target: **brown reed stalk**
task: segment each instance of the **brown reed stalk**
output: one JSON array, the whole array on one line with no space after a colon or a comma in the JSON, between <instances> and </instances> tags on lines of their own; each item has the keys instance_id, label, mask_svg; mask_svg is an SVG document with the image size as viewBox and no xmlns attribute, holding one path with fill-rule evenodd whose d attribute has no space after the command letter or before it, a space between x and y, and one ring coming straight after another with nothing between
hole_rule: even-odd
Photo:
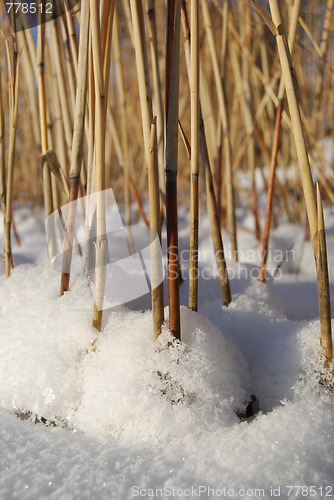
<instances>
[{"instance_id":1,"label":"brown reed stalk","mask_svg":"<svg viewBox=\"0 0 334 500\"><path fill-rule=\"evenodd\" d=\"M318 269L318 285L319 305L319 309L321 329L321 344L324 350L327 366L331 363L333 356L332 334L331 317L331 305L329 281L328 266L327 251L325 227L323 210L319 184L319 183L316 184L317 194L318 238L318 253L317 257Z\"/></svg>"},{"instance_id":2,"label":"brown reed stalk","mask_svg":"<svg viewBox=\"0 0 334 500\"><path fill-rule=\"evenodd\" d=\"M179 283L179 259L178 236L177 195L178 139L179 85L179 63L180 41L180 0L167 0L166 54L165 106L165 159L166 193L167 242L168 264L168 287L169 309L169 327L170 331L177 339L181 339L180 308Z\"/></svg>"},{"instance_id":3,"label":"brown reed stalk","mask_svg":"<svg viewBox=\"0 0 334 500\"><path fill-rule=\"evenodd\" d=\"M289 203L292 205L294 204L294 200L290 192L291 191L286 190L282 183L277 175L275 177L275 183L277 187L279 192L280 200L282 202L284 210L286 213L287 219L291 224L293 220L293 217ZM258 127L255 127L255 131L257 139L263 155L266 160L268 166L271 164L271 154L266 146L264 138L261 132ZM267 189L269 188L270 178L269 174L269 181L267 184ZM264 231L265 234L265 228Z\"/></svg>"},{"instance_id":4,"label":"brown reed stalk","mask_svg":"<svg viewBox=\"0 0 334 500\"><path fill-rule=\"evenodd\" d=\"M202 164L205 165L205 181L207 197L207 204L210 221L212 239L221 287L223 303L226 307L231 303L232 299L225 255L221 231L220 230L219 216L218 209L215 198L213 178L210 166L206 142L201 140L200 147L201 152Z\"/></svg>"},{"instance_id":5,"label":"brown reed stalk","mask_svg":"<svg viewBox=\"0 0 334 500\"><path fill-rule=\"evenodd\" d=\"M268 186L266 212L265 225L263 235L263 243L262 256L259 279L261 282L265 282L266 266L267 261L269 240L271 219L272 215L272 208L274 188L276 169L278 149L279 149L279 143L280 129L282 117L283 106L283 102L282 100L278 108L277 108L275 125L273 137L272 153L270 167L270 174Z\"/></svg>"},{"instance_id":6,"label":"brown reed stalk","mask_svg":"<svg viewBox=\"0 0 334 500\"><path fill-rule=\"evenodd\" d=\"M70 176L70 182L69 207L65 238L60 291L60 295L69 290L71 262L72 258L72 251L75 227L76 212L76 208L79 189L81 168L83 155L84 133L87 90L88 61L89 43L89 21L90 15L88 2L84 2L82 6L81 15L78 68L78 80L76 96L74 126L71 161Z\"/></svg>"},{"instance_id":7,"label":"brown reed stalk","mask_svg":"<svg viewBox=\"0 0 334 500\"><path fill-rule=\"evenodd\" d=\"M198 0L192 0L191 5L191 186L190 209L190 244L189 267L189 308L195 311L198 309L198 242L199 220L199 193L198 189L199 173L199 4Z\"/></svg>"},{"instance_id":8,"label":"brown reed stalk","mask_svg":"<svg viewBox=\"0 0 334 500\"><path fill-rule=\"evenodd\" d=\"M157 152L156 118L154 117L151 129L150 144L150 152L148 170L149 192L150 216L151 246L150 245L151 255L151 274L152 292L151 290L152 300L153 328L153 337L155 341L160 334L162 325L164 321L164 304L162 271L161 246L161 229L160 206L159 179ZM158 241L156 238L158 235Z\"/></svg>"}]
</instances>

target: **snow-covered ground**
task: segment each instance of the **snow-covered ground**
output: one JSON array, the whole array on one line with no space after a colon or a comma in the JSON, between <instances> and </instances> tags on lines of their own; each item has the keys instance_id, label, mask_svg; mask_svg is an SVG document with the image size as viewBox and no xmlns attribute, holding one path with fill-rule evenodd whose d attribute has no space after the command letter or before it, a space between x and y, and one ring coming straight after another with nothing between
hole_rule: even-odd
<instances>
[{"instance_id":1,"label":"snow-covered ground","mask_svg":"<svg viewBox=\"0 0 334 500\"><path fill-rule=\"evenodd\" d=\"M84 277L74 274L70 292L59 298L60 274L48 263L43 217L24 208L15 211L15 219L22 242L21 247L13 244L15 268L9 280L5 279L3 262L0 270L0 498L110 499L153 498L329 498L334 496L334 396L322 373L316 282L311 244L304 241L304 228L285 224L272 232L268 268L270 277L265 285L257 282L261 251L250 230L252 223L250 216L239 213L239 264L228 261L233 301L228 308L223 307L210 238L209 223L203 210L200 234L199 315L182 306L182 343L172 342L167 327L154 345L149 293L127 305L104 311L102 333L96 336L91 327L93 296ZM187 277L188 221L186 215L180 212L180 248L184 280L181 286L181 303L187 304ZM325 212L331 282L334 275L334 209ZM254 394L261 410L251 419L240 418ZM224 232L225 251L229 257L229 242ZM1 227L0 248L3 244L3 231ZM46 426L36 422L46 418Z\"/></svg>"}]
</instances>

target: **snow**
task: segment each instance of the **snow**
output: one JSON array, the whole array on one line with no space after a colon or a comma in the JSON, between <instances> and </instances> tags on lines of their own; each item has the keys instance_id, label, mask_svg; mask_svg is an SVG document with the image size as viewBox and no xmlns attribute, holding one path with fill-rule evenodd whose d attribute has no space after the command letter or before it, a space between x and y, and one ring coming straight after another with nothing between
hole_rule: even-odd
<instances>
[{"instance_id":1,"label":"snow","mask_svg":"<svg viewBox=\"0 0 334 500\"><path fill-rule=\"evenodd\" d=\"M15 211L15 218L22 243L20 248L12 244L16 266L9 280L5 280L3 262L0 266L0 498L52 498L56 499L89 498L195 498L199 497L274 498L274 487L283 499L288 497L289 485L315 487L315 495L304 489L310 499L334 495L334 460L332 450L334 431L333 380L325 381L320 346L316 283L311 243L304 241L304 229L287 223L272 231L268 268L270 277L264 285L256 280L261 253L252 233L241 228L238 234L241 263L233 263L228 259L233 301L228 308L223 307L207 217L201 216L199 314L182 307L182 343L172 340L167 327L154 345L148 294L133 303L104 311L102 334L95 334L91 327L93 300L91 290L84 277L75 274L69 292L59 299L60 274L48 263L42 216L22 208ZM331 282L334 274L334 210L328 208L325 212ZM185 251L189 245L186 213L180 212L180 249ZM239 419L253 394L261 410L249 420ZM181 302L187 304L187 260L184 252ZM229 258L229 240L224 232L225 251ZM34 421L47 419L46 426ZM3 232L0 232L0 247L3 243Z\"/></svg>"}]
</instances>

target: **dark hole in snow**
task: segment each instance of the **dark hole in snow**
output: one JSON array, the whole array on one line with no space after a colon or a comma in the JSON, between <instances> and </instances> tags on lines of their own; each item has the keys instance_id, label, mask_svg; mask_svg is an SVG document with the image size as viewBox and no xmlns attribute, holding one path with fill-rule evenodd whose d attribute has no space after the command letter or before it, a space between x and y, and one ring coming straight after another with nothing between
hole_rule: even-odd
<instances>
[{"instance_id":1,"label":"dark hole in snow","mask_svg":"<svg viewBox=\"0 0 334 500\"><path fill-rule=\"evenodd\" d=\"M254 394L252 395L251 396L250 401L247 405L244 411L245 412L237 412L237 414L238 418L242 421L248 421L252 419L260 410L259 402Z\"/></svg>"}]
</instances>

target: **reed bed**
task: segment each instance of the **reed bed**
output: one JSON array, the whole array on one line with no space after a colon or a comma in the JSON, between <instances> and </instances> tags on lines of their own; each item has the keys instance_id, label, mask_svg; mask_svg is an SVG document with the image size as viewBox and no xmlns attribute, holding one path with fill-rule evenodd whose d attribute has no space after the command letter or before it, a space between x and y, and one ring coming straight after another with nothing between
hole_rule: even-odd
<instances>
[{"instance_id":1,"label":"reed bed","mask_svg":"<svg viewBox=\"0 0 334 500\"><path fill-rule=\"evenodd\" d=\"M61 1L66 14L43 25L43 17L38 30L14 31L1 3L0 76L0 190L6 237L4 253L7 277L16 260L11 251L11 234L14 229L12 211L13 203L44 205L46 218L65 203L96 192L96 206L86 212L86 232L90 227L92 215L96 218L94 327L101 332L108 247L104 190L111 187L124 211L124 223L128 225L141 219L161 236L160 231L167 231L169 329L176 338L181 339L179 286L182 281L178 244L178 207L185 204L190 210L190 244L189 308L198 310L198 249L200 212L208 211L224 304L228 306L232 299L225 256L227 241L231 258L238 259L238 206L253 211L253 232L256 240L264 239L260 281L264 281L271 226L286 221L304 225L306 212L312 241L318 278L322 343L328 363L332 359L331 320L325 231L322 206L334 202L334 168L324 149L325 139L334 139L334 63L333 0L291 0L262 2L243 0L237 2L198 0L170 0L166 2L127 0L82 1L70 12L67 1ZM75 214L75 207L66 222L63 270L60 288L61 294L69 290ZM155 340L159 334L164 320L162 287L156 283L152 291ZM259 197L267 199L265 226L260 228ZM159 269L158 256L153 255L152 265ZM85 263L89 259L87 247L84 251ZM229 237L223 243L223 229Z\"/></svg>"}]
</instances>

